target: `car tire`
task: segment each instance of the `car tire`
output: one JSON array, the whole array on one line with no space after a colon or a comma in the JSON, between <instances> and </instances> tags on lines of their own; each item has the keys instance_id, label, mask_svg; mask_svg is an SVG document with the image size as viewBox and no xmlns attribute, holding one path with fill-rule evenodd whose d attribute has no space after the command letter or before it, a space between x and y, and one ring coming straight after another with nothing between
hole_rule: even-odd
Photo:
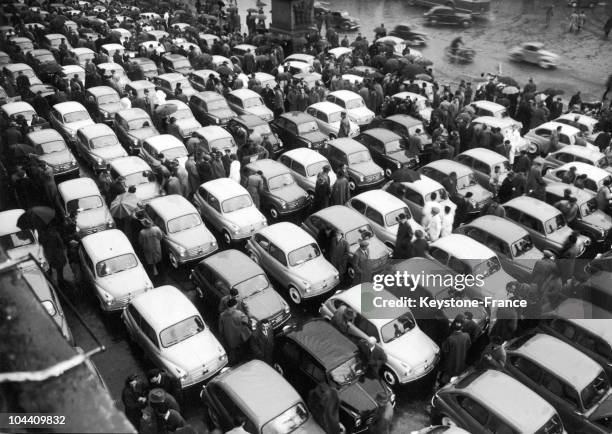
<instances>
[{"instance_id":1,"label":"car tire","mask_svg":"<svg viewBox=\"0 0 612 434\"><path fill-rule=\"evenodd\" d=\"M175 269L178 269L180 264L179 263L178 259L177 259L175 254L173 252L169 252L168 255L169 262L171 266Z\"/></svg>"},{"instance_id":2,"label":"car tire","mask_svg":"<svg viewBox=\"0 0 612 434\"><path fill-rule=\"evenodd\" d=\"M195 284L194 285L194 289L198 298L200 299L204 299L204 294L202 289L199 285Z\"/></svg>"},{"instance_id":3,"label":"car tire","mask_svg":"<svg viewBox=\"0 0 612 434\"><path fill-rule=\"evenodd\" d=\"M350 263L348 266L347 264L347 270L346 272L347 276L351 279L351 282L354 278L356 273L354 268Z\"/></svg>"},{"instance_id":4,"label":"car tire","mask_svg":"<svg viewBox=\"0 0 612 434\"><path fill-rule=\"evenodd\" d=\"M389 168L385 169L385 174L388 178L389 177L392 175L393 171Z\"/></svg>"},{"instance_id":5,"label":"car tire","mask_svg":"<svg viewBox=\"0 0 612 434\"><path fill-rule=\"evenodd\" d=\"M399 383L399 381L395 373L387 366L385 366L382 371L382 377L385 383L391 388L396 388Z\"/></svg>"},{"instance_id":6,"label":"car tire","mask_svg":"<svg viewBox=\"0 0 612 434\"><path fill-rule=\"evenodd\" d=\"M284 376L284 371L280 364L275 362L274 364L273 362L273 368L282 376Z\"/></svg>"},{"instance_id":7,"label":"car tire","mask_svg":"<svg viewBox=\"0 0 612 434\"><path fill-rule=\"evenodd\" d=\"M222 233L223 240L227 246L230 246L232 242L232 239L230 234L227 230L223 230Z\"/></svg>"},{"instance_id":8,"label":"car tire","mask_svg":"<svg viewBox=\"0 0 612 434\"><path fill-rule=\"evenodd\" d=\"M543 69L548 69L550 68L550 64L546 63L547 62L540 61L538 64L539 67Z\"/></svg>"},{"instance_id":9,"label":"car tire","mask_svg":"<svg viewBox=\"0 0 612 434\"><path fill-rule=\"evenodd\" d=\"M295 305L299 305L302 301L302 297L298 289L293 286L290 286L288 290L290 299Z\"/></svg>"},{"instance_id":10,"label":"car tire","mask_svg":"<svg viewBox=\"0 0 612 434\"><path fill-rule=\"evenodd\" d=\"M337 138L336 134L332 133L330 133L329 136L330 140L333 140Z\"/></svg>"},{"instance_id":11,"label":"car tire","mask_svg":"<svg viewBox=\"0 0 612 434\"><path fill-rule=\"evenodd\" d=\"M457 425L450 417L445 414L441 414L443 415L440 415L440 424L444 426L455 427L457 427Z\"/></svg>"},{"instance_id":12,"label":"car tire","mask_svg":"<svg viewBox=\"0 0 612 434\"><path fill-rule=\"evenodd\" d=\"M278 219L280 214L279 214L278 210L274 207L271 207L269 211L270 215L273 220L277 220Z\"/></svg>"},{"instance_id":13,"label":"car tire","mask_svg":"<svg viewBox=\"0 0 612 434\"><path fill-rule=\"evenodd\" d=\"M350 191L355 191L357 187L355 181L351 180L349 180L349 187Z\"/></svg>"}]
</instances>

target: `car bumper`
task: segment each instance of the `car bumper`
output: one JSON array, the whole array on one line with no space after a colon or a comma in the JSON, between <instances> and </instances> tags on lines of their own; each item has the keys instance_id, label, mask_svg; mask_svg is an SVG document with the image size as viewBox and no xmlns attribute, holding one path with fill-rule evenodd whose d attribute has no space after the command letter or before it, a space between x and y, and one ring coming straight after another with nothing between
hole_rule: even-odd
<instances>
[{"instance_id":1,"label":"car bumper","mask_svg":"<svg viewBox=\"0 0 612 434\"><path fill-rule=\"evenodd\" d=\"M365 181L356 183L356 188L359 189L365 189L378 187L385 183L385 179L383 176L382 178L372 181Z\"/></svg>"},{"instance_id":2,"label":"car bumper","mask_svg":"<svg viewBox=\"0 0 612 434\"><path fill-rule=\"evenodd\" d=\"M103 301L99 294L97 294L100 301L101 309L105 312L117 312L121 310L126 307L133 298L145 292L148 288L142 288L141 290L135 291L128 295L123 297L114 299L110 302Z\"/></svg>"},{"instance_id":3,"label":"car bumper","mask_svg":"<svg viewBox=\"0 0 612 434\"><path fill-rule=\"evenodd\" d=\"M182 255L175 251L176 257L179 264L185 264L194 261L202 259L207 256L217 251L219 247L217 243L201 246L190 249L186 251Z\"/></svg>"},{"instance_id":4,"label":"car bumper","mask_svg":"<svg viewBox=\"0 0 612 434\"><path fill-rule=\"evenodd\" d=\"M285 208L279 207L278 210L279 215L284 216L294 214L303 210L307 208L310 204L310 200L305 200L302 204L295 206L292 207L288 204Z\"/></svg>"},{"instance_id":5,"label":"car bumper","mask_svg":"<svg viewBox=\"0 0 612 434\"><path fill-rule=\"evenodd\" d=\"M234 232L225 228L230 235L232 241L241 241L245 239L250 238L253 234L253 233L262 228L267 226L267 223L261 223L257 225L251 225L247 227L240 228L238 231Z\"/></svg>"},{"instance_id":6,"label":"car bumper","mask_svg":"<svg viewBox=\"0 0 612 434\"><path fill-rule=\"evenodd\" d=\"M188 374L186 379L180 381L182 390L203 382L213 377L227 365L227 356L221 360L217 360L217 363L207 370L203 371L199 370L198 373L192 372Z\"/></svg>"},{"instance_id":7,"label":"car bumper","mask_svg":"<svg viewBox=\"0 0 612 434\"><path fill-rule=\"evenodd\" d=\"M426 376L434 370L438 363L441 355L437 354L433 361L429 364L424 365L418 369L416 372L399 377L400 384L406 384L420 379Z\"/></svg>"},{"instance_id":8,"label":"car bumper","mask_svg":"<svg viewBox=\"0 0 612 434\"><path fill-rule=\"evenodd\" d=\"M78 165L74 165L76 166L72 166L65 168L53 168L55 178L61 177L63 178L65 177L76 176L79 174L79 170L80 170Z\"/></svg>"},{"instance_id":9,"label":"car bumper","mask_svg":"<svg viewBox=\"0 0 612 434\"><path fill-rule=\"evenodd\" d=\"M98 225L85 228L77 228L77 233L78 237L82 238L88 235L106 230L115 228L115 223L113 222L111 223L103 223Z\"/></svg>"}]
</instances>

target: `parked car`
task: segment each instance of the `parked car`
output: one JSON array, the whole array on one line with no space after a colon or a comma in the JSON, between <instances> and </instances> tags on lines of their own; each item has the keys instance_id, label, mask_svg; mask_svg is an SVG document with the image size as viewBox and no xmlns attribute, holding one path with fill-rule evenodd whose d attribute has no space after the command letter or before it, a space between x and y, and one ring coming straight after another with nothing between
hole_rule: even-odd
<instances>
[{"instance_id":1,"label":"parked car","mask_svg":"<svg viewBox=\"0 0 612 434\"><path fill-rule=\"evenodd\" d=\"M422 121L420 120L405 114L395 114L382 119L375 119L370 126L372 128L383 128L391 131L400 136L404 139L408 139L412 135L418 135L421 141L420 155L431 152L431 146L432 142L431 137L427 133ZM416 133L417 128L421 133Z\"/></svg>"},{"instance_id":2,"label":"parked car","mask_svg":"<svg viewBox=\"0 0 612 434\"><path fill-rule=\"evenodd\" d=\"M326 96L326 100L339 106L346 110L349 119L361 127L369 124L374 118L376 114L367 108L365 103L360 95L354 92L347 90L339 90L330 93Z\"/></svg>"},{"instance_id":3,"label":"parked car","mask_svg":"<svg viewBox=\"0 0 612 434\"><path fill-rule=\"evenodd\" d=\"M51 124L64 138L69 145L74 145L76 141L76 135L78 130L83 127L94 124L94 123L84 106L77 102L73 101L69 101L53 105L50 112L49 119Z\"/></svg>"},{"instance_id":4,"label":"parked car","mask_svg":"<svg viewBox=\"0 0 612 434\"><path fill-rule=\"evenodd\" d=\"M435 25L439 24L446 25L457 25L465 28L470 27L473 23L472 16L468 13L458 12L454 7L446 6L434 6L429 11L424 14L426 24L431 25Z\"/></svg>"},{"instance_id":5,"label":"parked car","mask_svg":"<svg viewBox=\"0 0 612 434\"><path fill-rule=\"evenodd\" d=\"M374 309L374 305L367 305L362 297L362 285L358 285L333 295L321 305L319 312L323 318L331 320L336 310L342 307L351 308L356 313L354 321L349 322L348 337L358 341L372 336L377 340L377 344L387 355L387 361L381 372L381 376L388 386L395 387L409 383L428 375L435 367L439 359L440 349L419 327L410 310L406 307L394 308L386 318L379 318L375 315L371 317L365 307ZM389 301L398 300L395 296L383 289L375 295Z\"/></svg>"},{"instance_id":6,"label":"parked car","mask_svg":"<svg viewBox=\"0 0 612 434\"><path fill-rule=\"evenodd\" d=\"M165 53L161 58L160 62L163 69L168 73L177 73L181 74L185 76L189 75L193 70L193 68L188 58L182 55L178 54L169 53Z\"/></svg>"},{"instance_id":7,"label":"parked car","mask_svg":"<svg viewBox=\"0 0 612 434\"><path fill-rule=\"evenodd\" d=\"M485 215L456 228L454 232L465 235L486 246L496 253L504 270L515 279L522 282L530 280L536 261L543 258L543 252L535 247L530 235L524 228L509 220L493 215Z\"/></svg>"},{"instance_id":8,"label":"parked car","mask_svg":"<svg viewBox=\"0 0 612 434\"><path fill-rule=\"evenodd\" d=\"M392 95L393 100L398 104L402 103L408 99L415 105L419 115L426 121L429 122L431 117L432 109L428 98L420 94L404 91Z\"/></svg>"},{"instance_id":9,"label":"parked car","mask_svg":"<svg viewBox=\"0 0 612 434\"><path fill-rule=\"evenodd\" d=\"M335 139L338 135L340 127L341 113L346 111L336 104L326 101L313 104L306 109L306 113L314 117L318 123L320 131L328 136L332 139ZM360 133L359 126L349 119L350 127L349 137L353 137Z\"/></svg>"},{"instance_id":10,"label":"parked car","mask_svg":"<svg viewBox=\"0 0 612 434\"><path fill-rule=\"evenodd\" d=\"M25 118L27 124L31 126L33 115L37 113L32 106L28 103L23 101L12 101L14 102L9 102L1 106L0 110L2 114L1 125L6 129L10 123L16 121L17 117L22 116Z\"/></svg>"},{"instance_id":11,"label":"parked car","mask_svg":"<svg viewBox=\"0 0 612 434\"><path fill-rule=\"evenodd\" d=\"M314 62L314 56L308 54L302 53L294 53L284 59L283 66L285 71L294 76L301 73L306 74L314 72L313 64Z\"/></svg>"},{"instance_id":12,"label":"parked car","mask_svg":"<svg viewBox=\"0 0 612 434\"><path fill-rule=\"evenodd\" d=\"M588 164L605 170L612 173L612 166L606 155L597 150L578 145L567 145L556 151L550 153L544 158L537 158L536 160L540 162L543 167L542 171L545 172L550 168L557 168L567 163L579 162Z\"/></svg>"},{"instance_id":13,"label":"parked car","mask_svg":"<svg viewBox=\"0 0 612 434\"><path fill-rule=\"evenodd\" d=\"M230 150L231 154L236 154L238 148L232 135L222 127L214 125L202 127L193 132L192 136L200 141L200 142L196 148L210 155L213 151L214 147L220 152L225 153L226 150Z\"/></svg>"},{"instance_id":14,"label":"parked car","mask_svg":"<svg viewBox=\"0 0 612 434\"><path fill-rule=\"evenodd\" d=\"M44 82L50 82L55 74L61 69L55 57L49 50L43 49L32 49L27 52L26 56L26 60L34 70L37 76Z\"/></svg>"},{"instance_id":15,"label":"parked car","mask_svg":"<svg viewBox=\"0 0 612 434\"><path fill-rule=\"evenodd\" d=\"M305 231L292 223L282 222L258 230L248 241L246 246L249 256L263 268L269 276L286 289L292 302L299 304L306 300L322 295L334 289L340 282L338 271L323 256L315 240Z\"/></svg>"},{"instance_id":16,"label":"parked car","mask_svg":"<svg viewBox=\"0 0 612 434\"><path fill-rule=\"evenodd\" d=\"M157 102L157 98L155 94L156 91L155 86L150 80L145 79L139 80L132 81L126 84L125 91L130 94L136 94L137 97L141 98L145 98L145 90L149 91L149 97L154 104L158 103Z\"/></svg>"},{"instance_id":17,"label":"parked car","mask_svg":"<svg viewBox=\"0 0 612 434\"><path fill-rule=\"evenodd\" d=\"M599 128L598 126L599 120L593 117L587 115L576 113L565 113L558 118L553 121L561 123L572 126L579 129L581 131L586 135L586 139L591 142L595 141L600 132L595 132Z\"/></svg>"},{"instance_id":18,"label":"parked car","mask_svg":"<svg viewBox=\"0 0 612 434\"><path fill-rule=\"evenodd\" d=\"M511 170L510 164L507 158L497 152L483 148L473 148L463 152L455 157L455 160L464 165L473 169L476 179L480 185L491 192L496 193L496 186L491 182L496 168L499 168L499 174L497 187L499 187L507 175Z\"/></svg>"},{"instance_id":19,"label":"parked car","mask_svg":"<svg viewBox=\"0 0 612 434\"><path fill-rule=\"evenodd\" d=\"M28 229L21 229L17 224L18 220L26 211L22 209L12 209L0 212L0 245L10 260L20 260L29 256L33 257L44 271L49 271L49 265L44 253L44 251L38 240L38 232Z\"/></svg>"},{"instance_id":20,"label":"parked car","mask_svg":"<svg viewBox=\"0 0 612 434\"><path fill-rule=\"evenodd\" d=\"M178 129L178 132L184 142L191 137L192 133L202 126L195 118L188 105L178 100L169 100L162 104L159 104L155 109L153 113L153 121L155 126L161 130L163 130L163 124L168 125L171 118L175 118L175 125Z\"/></svg>"},{"instance_id":21,"label":"parked car","mask_svg":"<svg viewBox=\"0 0 612 434\"><path fill-rule=\"evenodd\" d=\"M98 232L115 228L115 222L94 180L87 177L83 177L62 182L58 184L58 191L64 216L67 217L76 212L76 232L79 237L83 237Z\"/></svg>"},{"instance_id":22,"label":"parked car","mask_svg":"<svg viewBox=\"0 0 612 434\"><path fill-rule=\"evenodd\" d=\"M314 319L280 334L276 342L275 365L282 374L298 391L302 397L306 397L311 389L323 381L339 391L339 420L348 432L357 432L366 431L375 421L380 407L375 398L379 393L388 396L393 405L396 397L380 379L365 376L358 347L325 320Z\"/></svg>"},{"instance_id":23,"label":"parked car","mask_svg":"<svg viewBox=\"0 0 612 434\"><path fill-rule=\"evenodd\" d=\"M166 73L153 78L153 83L157 86L165 93L168 99L176 99L176 88L179 83L183 94L187 99L197 92L192 86L188 79L184 75L177 73Z\"/></svg>"},{"instance_id":24,"label":"parked car","mask_svg":"<svg viewBox=\"0 0 612 434\"><path fill-rule=\"evenodd\" d=\"M177 268L186 263L198 260L215 252L219 247L215 238L204 224L197 209L186 199L180 195L175 194L153 198L145 205L144 210L147 217L163 232L163 246L168 255L168 259L173 268Z\"/></svg>"},{"instance_id":25,"label":"parked car","mask_svg":"<svg viewBox=\"0 0 612 434\"><path fill-rule=\"evenodd\" d=\"M249 176L260 171L264 174L262 176L264 183L263 190L259 192L260 200L260 209L269 214L272 219L276 220L282 217L299 212L303 210L310 205L310 201L308 193L298 186L288 168L282 164L270 159L265 159L252 162L241 169L241 182L245 187Z\"/></svg>"},{"instance_id":26,"label":"parked car","mask_svg":"<svg viewBox=\"0 0 612 434\"><path fill-rule=\"evenodd\" d=\"M110 161L116 158L124 157L128 155L124 148L120 144L118 139L113 130L107 125L99 123L81 128L77 131L75 150L77 154L96 172L102 169L106 169Z\"/></svg>"},{"instance_id":27,"label":"parked car","mask_svg":"<svg viewBox=\"0 0 612 434\"><path fill-rule=\"evenodd\" d=\"M303 189L307 191L310 196L314 196L315 187L317 178L325 166L330 166L329 162L325 157L314 150L305 148L297 148L283 153L277 161L289 168L298 185ZM332 170L328 174L330 181L330 186L334 185L337 179L336 175Z\"/></svg>"},{"instance_id":28,"label":"parked car","mask_svg":"<svg viewBox=\"0 0 612 434\"><path fill-rule=\"evenodd\" d=\"M605 270L597 271L591 267L591 264L588 264L590 275L587 280L580 284L574 293L575 297L588 302L608 312L612 312L612 289L609 284L611 276L609 272ZM599 265L604 265L600 263Z\"/></svg>"},{"instance_id":29,"label":"parked car","mask_svg":"<svg viewBox=\"0 0 612 434\"><path fill-rule=\"evenodd\" d=\"M375 231L369 223L368 219L356 211L343 205L335 205L323 209L311 215L305 219L301 226L308 233L317 240L321 240L321 232L327 228L341 232L344 238L349 245L349 260L346 271L348 277L352 280L355 276L355 270L352 261L353 256L359 248L359 242L362 240L367 240L369 244L369 269L371 273L376 273L382 270L390 260L391 254L391 249L384 244L375 234Z\"/></svg>"},{"instance_id":30,"label":"parked car","mask_svg":"<svg viewBox=\"0 0 612 434\"><path fill-rule=\"evenodd\" d=\"M113 87L118 93L123 93L126 85L130 81L125 71L122 66L116 63L110 62L103 63L98 63L96 66L98 73L102 78L102 84L108 86Z\"/></svg>"},{"instance_id":31,"label":"parked car","mask_svg":"<svg viewBox=\"0 0 612 434\"><path fill-rule=\"evenodd\" d=\"M546 202L554 206L558 202L563 199L565 190L570 190L571 196L577 199L578 212L575 220L571 227L590 239L592 243L604 243L608 242L612 231L612 217L597 208L597 201L594 193L563 183L551 183L545 186L546 194Z\"/></svg>"},{"instance_id":32,"label":"parked car","mask_svg":"<svg viewBox=\"0 0 612 434\"><path fill-rule=\"evenodd\" d=\"M51 167L56 178L70 178L79 176L79 167L76 159L72 153L68 148L62 136L55 130L48 128L39 131L35 131L27 134L26 139L26 143L32 147L34 152L30 154L30 158L36 161L43 162Z\"/></svg>"},{"instance_id":33,"label":"parked car","mask_svg":"<svg viewBox=\"0 0 612 434\"><path fill-rule=\"evenodd\" d=\"M191 301L178 289L170 285L166 285L136 296L123 311L122 319L131 338L154 364L179 380L183 390L213 377L227 365L227 354Z\"/></svg>"},{"instance_id":34,"label":"parked car","mask_svg":"<svg viewBox=\"0 0 612 434\"><path fill-rule=\"evenodd\" d=\"M140 201L146 202L163 194L163 190L153 174L150 166L140 158L135 156L128 156L111 160L109 164L109 173L114 181L120 176L124 178L126 186L136 186L136 195Z\"/></svg>"},{"instance_id":35,"label":"parked car","mask_svg":"<svg viewBox=\"0 0 612 434\"><path fill-rule=\"evenodd\" d=\"M290 111L282 114L270 124L273 131L285 145L286 149L307 148L317 150L324 146L328 139L327 135L323 134L320 130L315 118L309 114L299 111Z\"/></svg>"},{"instance_id":36,"label":"parked car","mask_svg":"<svg viewBox=\"0 0 612 434\"><path fill-rule=\"evenodd\" d=\"M150 80L159 75L157 67L154 61L146 57L136 57L130 59L127 64L128 66L128 76L131 80L135 80L137 76L138 77L143 77L146 79Z\"/></svg>"},{"instance_id":37,"label":"parked car","mask_svg":"<svg viewBox=\"0 0 612 434\"><path fill-rule=\"evenodd\" d=\"M302 399L291 385L282 376L266 363L258 360L252 361L231 369L218 375L203 388L201 396L209 412L209 416L216 427L225 430L229 430L235 425L234 421L236 412L245 416L245 427L250 433L263 434L284 430L297 434L323 434L324 432L314 420Z\"/></svg>"},{"instance_id":38,"label":"parked car","mask_svg":"<svg viewBox=\"0 0 612 434\"><path fill-rule=\"evenodd\" d=\"M573 231L569 227L560 211L551 205L529 196L519 196L503 204L503 207L506 213L506 218L517 223L529 232L536 247L543 251L549 250L557 255L562 251L568 238ZM583 254L587 246L590 245L590 239L579 234L578 239L578 243L580 251L579 257Z\"/></svg>"},{"instance_id":39,"label":"parked car","mask_svg":"<svg viewBox=\"0 0 612 434\"><path fill-rule=\"evenodd\" d=\"M216 92L208 91L202 91L192 95L189 101L189 106L196 119L204 126L211 125L217 125L222 126L226 125L229 120L237 116L235 112L231 110L224 97Z\"/></svg>"},{"instance_id":40,"label":"parked car","mask_svg":"<svg viewBox=\"0 0 612 434\"><path fill-rule=\"evenodd\" d=\"M524 137L531 145L530 153L538 154L544 156L549 153L550 145L550 138L553 131L557 130L557 127L561 127L558 146L563 147L567 145L576 145L575 138L580 132L580 130L572 126L552 121L543 124L529 131Z\"/></svg>"},{"instance_id":41,"label":"parked car","mask_svg":"<svg viewBox=\"0 0 612 434\"><path fill-rule=\"evenodd\" d=\"M148 138L159 135L157 129L153 126L153 122L148 114L142 108L133 108L118 111L115 115L114 122L115 131L119 140L129 154L134 155L139 153L143 141Z\"/></svg>"},{"instance_id":42,"label":"parked car","mask_svg":"<svg viewBox=\"0 0 612 434\"><path fill-rule=\"evenodd\" d=\"M284 144L276 134L272 130L269 123L258 116L250 114L243 114L233 118L228 121L226 128L235 138L239 135L238 130L243 130L243 133L248 137L254 133L262 137L267 137L271 147L267 148L271 158L276 158L284 149Z\"/></svg>"},{"instance_id":43,"label":"parked car","mask_svg":"<svg viewBox=\"0 0 612 434\"><path fill-rule=\"evenodd\" d=\"M85 99L87 103L87 107L91 116L96 122L103 123L112 124L115 113L121 110L120 97L116 90L108 86L98 86L88 88L85 92Z\"/></svg>"},{"instance_id":44,"label":"parked car","mask_svg":"<svg viewBox=\"0 0 612 434\"><path fill-rule=\"evenodd\" d=\"M491 101L483 100L480 100L472 102L467 106L474 110L477 117L492 117L498 119L502 119L509 118L509 115L505 106Z\"/></svg>"},{"instance_id":45,"label":"parked car","mask_svg":"<svg viewBox=\"0 0 612 434\"><path fill-rule=\"evenodd\" d=\"M126 235L118 229L110 229L88 235L82 238L79 253L80 264L84 280L92 288L100 304L102 310L106 312L112 312L121 310L136 296L146 291L153 289L153 285Z\"/></svg>"},{"instance_id":46,"label":"parked car","mask_svg":"<svg viewBox=\"0 0 612 434\"><path fill-rule=\"evenodd\" d=\"M457 181L456 186L459 197L465 197L466 193L470 192L473 194L472 199L474 206L470 209L470 213L478 213L490 203L494 194L487 190L478 184L476 175L472 169L455 161L444 159L440 159L432 162L418 169L419 173L437 181L442 184L447 177L454 171L457 176Z\"/></svg>"},{"instance_id":47,"label":"parked car","mask_svg":"<svg viewBox=\"0 0 612 434\"><path fill-rule=\"evenodd\" d=\"M543 177L546 183L561 182L564 176L571 167L576 167L576 175L587 175L585 182L585 190L589 191L596 194L599 189L603 184L604 180L608 179L612 181L612 175L607 171L598 167L593 166L589 164L581 162L573 162L571 163L567 163L557 168L548 170Z\"/></svg>"},{"instance_id":48,"label":"parked car","mask_svg":"<svg viewBox=\"0 0 612 434\"><path fill-rule=\"evenodd\" d=\"M42 81L37 77L32 68L28 65L24 63L10 63L3 66L3 72L7 79L16 87L16 79L20 72L27 77L31 85L36 84L42 84Z\"/></svg>"},{"instance_id":49,"label":"parked car","mask_svg":"<svg viewBox=\"0 0 612 434\"><path fill-rule=\"evenodd\" d=\"M232 110L239 114L250 114L255 115L263 119L264 121L269 122L273 120L274 116L271 110L266 107L260 95L250 89L242 88L243 89L232 90L226 97L227 103Z\"/></svg>"},{"instance_id":50,"label":"parked car","mask_svg":"<svg viewBox=\"0 0 612 434\"><path fill-rule=\"evenodd\" d=\"M237 307L250 317L257 321L268 319L273 329L280 329L291 317L289 306L275 290L260 266L243 253L237 250L231 249L216 253L204 259L193 268L190 275L190 279L196 288L196 294L202 299L204 303L213 307L220 306L221 299L228 297L231 289L235 289L238 293L236 298L238 302Z\"/></svg>"},{"instance_id":51,"label":"parked car","mask_svg":"<svg viewBox=\"0 0 612 434\"><path fill-rule=\"evenodd\" d=\"M9 39L9 44L17 48L24 54L26 54L33 50L34 46L32 40L26 37L14 36Z\"/></svg>"},{"instance_id":52,"label":"parked car","mask_svg":"<svg viewBox=\"0 0 612 434\"><path fill-rule=\"evenodd\" d=\"M188 157L188 151L184 144L174 136L169 134L161 134L156 136L150 137L144 140L139 155L147 164L153 166L159 163L162 155L165 160L170 161L176 160L183 167Z\"/></svg>"},{"instance_id":53,"label":"parked car","mask_svg":"<svg viewBox=\"0 0 612 434\"><path fill-rule=\"evenodd\" d=\"M547 400L557 410L565 426L570 432L591 433L608 433L612 427L610 416L610 404L612 400L612 393L607 375L595 361L563 341L547 334L528 334L510 341L506 346L507 358L503 371L515 378Z\"/></svg>"},{"instance_id":54,"label":"parked car","mask_svg":"<svg viewBox=\"0 0 612 434\"><path fill-rule=\"evenodd\" d=\"M559 61L559 56L551 52L544 49L544 44L539 42L526 42L514 47L510 49L509 55L512 60L520 62L535 64L542 68L546 69L557 66Z\"/></svg>"},{"instance_id":55,"label":"parked car","mask_svg":"<svg viewBox=\"0 0 612 434\"><path fill-rule=\"evenodd\" d=\"M381 128L373 128L360 133L355 140L365 145L370 152L375 163L383 168L387 177L390 177L394 171L403 168L412 168L416 166L417 162L416 158L407 156L406 141L400 136L391 131Z\"/></svg>"},{"instance_id":56,"label":"parked car","mask_svg":"<svg viewBox=\"0 0 612 434\"><path fill-rule=\"evenodd\" d=\"M470 370L436 392L432 400L431 419L433 423L440 423L446 426L456 426L466 429L472 434L483 434L492 432L525 433L538 433L565 434L563 424L558 414L552 406L536 393L510 376L495 370L478 371Z\"/></svg>"},{"instance_id":57,"label":"parked car","mask_svg":"<svg viewBox=\"0 0 612 434\"><path fill-rule=\"evenodd\" d=\"M384 170L373 161L370 153L364 145L350 138L339 138L328 142L320 149L320 153L328 159L335 172L346 165L348 170L349 186L351 191L369 189L379 187L384 181Z\"/></svg>"},{"instance_id":58,"label":"parked car","mask_svg":"<svg viewBox=\"0 0 612 434\"><path fill-rule=\"evenodd\" d=\"M414 219L410 211L402 201L386 192L379 190L373 190L358 194L347 202L347 206L355 210L359 213L365 216L372 226L377 237L381 239L388 247L394 248L399 227L398 216L403 213L407 218L410 226L413 232L424 229Z\"/></svg>"}]
</instances>

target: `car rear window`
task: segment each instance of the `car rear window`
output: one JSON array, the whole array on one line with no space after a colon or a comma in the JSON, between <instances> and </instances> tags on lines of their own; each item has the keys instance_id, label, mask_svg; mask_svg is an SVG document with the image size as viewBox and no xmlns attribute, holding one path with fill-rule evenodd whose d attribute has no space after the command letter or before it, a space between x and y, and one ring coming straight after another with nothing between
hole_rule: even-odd
<instances>
[{"instance_id":1,"label":"car rear window","mask_svg":"<svg viewBox=\"0 0 612 434\"><path fill-rule=\"evenodd\" d=\"M187 339L203 331L205 328L203 321L197 316L192 316L173 325L161 331L159 336L161 344L165 349Z\"/></svg>"},{"instance_id":2,"label":"car rear window","mask_svg":"<svg viewBox=\"0 0 612 434\"><path fill-rule=\"evenodd\" d=\"M288 434L294 432L295 430L306 422L309 416L306 408L303 403L299 403L285 411L264 425L262 429L262 434Z\"/></svg>"},{"instance_id":3,"label":"car rear window","mask_svg":"<svg viewBox=\"0 0 612 434\"><path fill-rule=\"evenodd\" d=\"M8 250L25 246L33 244L35 240L31 231L27 230L23 230L11 234L7 234L0 237L0 246L4 250Z\"/></svg>"},{"instance_id":4,"label":"car rear window","mask_svg":"<svg viewBox=\"0 0 612 434\"><path fill-rule=\"evenodd\" d=\"M99 277L103 277L117 273L136 267L138 263L137 259L133 253L127 253L102 261L98 262L96 265L96 271Z\"/></svg>"}]
</instances>

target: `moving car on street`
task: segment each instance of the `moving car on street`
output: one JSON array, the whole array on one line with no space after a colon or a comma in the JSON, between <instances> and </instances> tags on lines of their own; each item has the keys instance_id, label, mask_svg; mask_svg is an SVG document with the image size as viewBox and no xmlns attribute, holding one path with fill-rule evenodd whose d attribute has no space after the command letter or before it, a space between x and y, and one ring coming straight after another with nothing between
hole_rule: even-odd
<instances>
[{"instance_id":1,"label":"moving car on street","mask_svg":"<svg viewBox=\"0 0 612 434\"><path fill-rule=\"evenodd\" d=\"M539 42L527 42L510 49L509 55L511 59L518 62L522 62L534 64L544 69L552 68L557 66L559 61L559 56L551 52L544 49L544 44Z\"/></svg>"},{"instance_id":2,"label":"moving car on street","mask_svg":"<svg viewBox=\"0 0 612 434\"><path fill-rule=\"evenodd\" d=\"M460 26L464 28L468 28L474 23L471 15L467 13L459 12L452 7L446 6L434 6L429 11L424 14L425 22L426 24L434 26L439 24L444 25Z\"/></svg>"}]
</instances>

